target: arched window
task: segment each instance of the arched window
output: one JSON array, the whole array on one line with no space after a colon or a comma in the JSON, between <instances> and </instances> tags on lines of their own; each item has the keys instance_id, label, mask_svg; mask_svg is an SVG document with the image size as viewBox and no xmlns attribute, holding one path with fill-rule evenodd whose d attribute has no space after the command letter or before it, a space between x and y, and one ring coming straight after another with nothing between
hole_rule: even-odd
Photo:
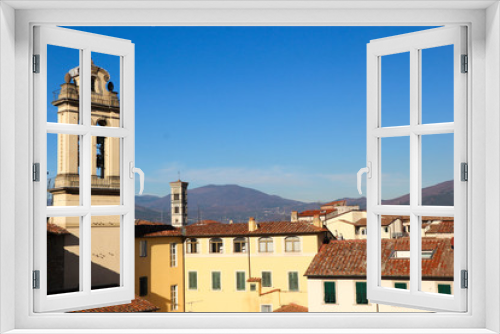
<instances>
[{"instance_id":1,"label":"arched window","mask_svg":"<svg viewBox=\"0 0 500 334\"><path fill-rule=\"evenodd\" d=\"M195 238L191 238L186 240L186 252L190 254L194 254L198 253L198 240Z\"/></svg>"},{"instance_id":2,"label":"arched window","mask_svg":"<svg viewBox=\"0 0 500 334\"><path fill-rule=\"evenodd\" d=\"M298 237L289 237L285 238L285 251L288 252L299 252L300 250L300 238Z\"/></svg>"},{"instance_id":3,"label":"arched window","mask_svg":"<svg viewBox=\"0 0 500 334\"><path fill-rule=\"evenodd\" d=\"M209 244L209 252L212 253L222 253L223 251L223 242L221 238L211 238Z\"/></svg>"},{"instance_id":4,"label":"arched window","mask_svg":"<svg viewBox=\"0 0 500 334\"><path fill-rule=\"evenodd\" d=\"M273 239L270 237L263 237L259 239L259 252L273 252Z\"/></svg>"},{"instance_id":5,"label":"arched window","mask_svg":"<svg viewBox=\"0 0 500 334\"><path fill-rule=\"evenodd\" d=\"M233 252L236 253L246 253L247 251L247 242L246 238L235 238L233 242Z\"/></svg>"}]
</instances>

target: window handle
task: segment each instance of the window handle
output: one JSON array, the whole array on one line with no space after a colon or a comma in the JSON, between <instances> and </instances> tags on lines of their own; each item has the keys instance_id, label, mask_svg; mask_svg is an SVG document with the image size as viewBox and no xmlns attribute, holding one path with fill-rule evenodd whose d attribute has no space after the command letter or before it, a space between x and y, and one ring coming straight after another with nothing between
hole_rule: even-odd
<instances>
[{"instance_id":1,"label":"window handle","mask_svg":"<svg viewBox=\"0 0 500 334\"><path fill-rule=\"evenodd\" d=\"M365 172L367 174L367 178L370 179L371 177L371 162L367 162L367 167L362 168L358 171L357 176L357 188L360 195L362 195L361 184L362 186L362 176Z\"/></svg>"},{"instance_id":2,"label":"window handle","mask_svg":"<svg viewBox=\"0 0 500 334\"><path fill-rule=\"evenodd\" d=\"M143 171L139 168L134 167L134 163L132 162L129 163L130 178L133 179L134 179L135 173L139 174L140 180L140 188L139 195L141 195L143 194L144 186L144 180L145 176Z\"/></svg>"}]
</instances>

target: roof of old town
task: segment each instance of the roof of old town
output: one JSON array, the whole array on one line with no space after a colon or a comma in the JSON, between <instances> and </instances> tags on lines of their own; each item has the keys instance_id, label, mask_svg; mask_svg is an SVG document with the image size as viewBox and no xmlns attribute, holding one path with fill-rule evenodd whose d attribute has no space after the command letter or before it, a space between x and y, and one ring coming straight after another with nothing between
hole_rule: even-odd
<instances>
[{"instance_id":1,"label":"roof of old town","mask_svg":"<svg viewBox=\"0 0 500 334\"><path fill-rule=\"evenodd\" d=\"M275 222L258 222L256 231L249 231L248 223L241 223L225 224L217 222L202 225L198 224L189 225L182 228L177 228L170 225L163 224L159 225L136 225L136 237L153 237L174 236L197 237L211 237L216 236L220 237L229 236L254 236L277 235L296 235L317 234L329 231L325 228L320 228L308 222L300 222L279 221Z\"/></svg>"},{"instance_id":2,"label":"roof of old town","mask_svg":"<svg viewBox=\"0 0 500 334\"><path fill-rule=\"evenodd\" d=\"M318 277L366 277L366 265L367 261L366 248L366 240L338 240L322 245L317 255L316 255L306 271L305 275L311 278ZM453 257L454 253L451 239L433 238L422 238L422 251L433 251L431 259L422 259L422 275L423 279L431 279L436 278L449 279L453 279L454 275L453 268ZM393 277L409 277L410 263L409 258L393 258L392 255L395 251L410 251L410 242L409 238L401 238L399 239L382 239L382 277L388 278Z\"/></svg>"},{"instance_id":3,"label":"roof of old town","mask_svg":"<svg viewBox=\"0 0 500 334\"><path fill-rule=\"evenodd\" d=\"M51 223L47 223L47 233L55 235L66 235L71 234L67 230L55 224Z\"/></svg>"},{"instance_id":4,"label":"roof of old town","mask_svg":"<svg viewBox=\"0 0 500 334\"><path fill-rule=\"evenodd\" d=\"M327 209L325 210L308 210L298 213L298 217L312 217L315 215L324 215L332 213L338 210L334 209Z\"/></svg>"},{"instance_id":5,"label":"roof of old town","mask_svg":"<svg viewBox=\"0 0 500 334\"><path fill-rule=\"evenodd\" d=\"M431 224L426 232L427 233L454 233L454 221L451 221L447 220L449 221L444 221L440 223L436 224Z\"/></svg>"},{"instance_id":6,"label":"roof of old town","mask_svg":"<svg viewBox=\"0 0 500 334\"><path fill-rule=\"evenodd\" d=\"M308 308L294 303L289 303L291 304L284 305L277 309L272 312L308 312Z\"/></svg>"},{"instance_id":7,"label":"roof of old town","mask_svg":"<svg viewBox=\"0 0 500 334\"><path fill-rule=\"evenodd\" d=\"M143 312L155 312L161 309L149 301L136 296L136 297L131 303L112 306L103 307L83 310L79 311L75 311L71 313L120 313Z\"/></svg>"}]
</instances>

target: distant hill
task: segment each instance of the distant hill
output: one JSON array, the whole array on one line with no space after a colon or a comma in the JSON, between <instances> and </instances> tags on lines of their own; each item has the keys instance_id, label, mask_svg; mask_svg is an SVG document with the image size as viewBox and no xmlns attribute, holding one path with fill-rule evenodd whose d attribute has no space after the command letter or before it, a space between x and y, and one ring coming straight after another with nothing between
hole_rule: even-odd
<instances>
[{"instance_id":1,"label":"distant hill","mask_svg":"<svg viewBox=\"0 0 500 334\"><path fill-rule=\"evenodd\" d=\"M291 211L299 211L319 209L320 203L309 203L286 199L279 196L267 194L257 190L236 185L209 185L188 190L188 215L190 223L198 221L198 217L203 220L207 219L227 222L231 219L237 222L247 221L249 217L254 217L259 221L272 220L289 220ZM162 197L149 195L136 196L136 218L158 221L170 222L170 195ZM423 205L453 205L453 181L446 181L423 189ZM383 201L383 204L392 205L409 205L409 194L397 198ZM341 198L347 200L347 205L359 205L361 210L366 210L366 197L359 198Z\"/></svg>"},{"instance_id":2,"label":"distant hill","mask_svg":"<svg viewBox=\"0 0 500 334\"><path fill-rule=\"evenodd\" d=\"M308 203L287 199L274 195L270 195L257 190L236 185L209 185L188 190L188 216L191 222L197 221L199 211L200 219L209 219L227 222L231 219L235 221L247 221L250 216L254 217L259 220L289 220L291 211L296 210L300 211L317 208L318 203ZM170 195L162 197L147 195L145 196L136 196L136 204L145 209L149 209L153 212L163 213L165 222L169 221L171 204ZM141 216L143 212L136 212L136 217L146 219ZM152 214L146 211L145 214Z\"/></svg>"}]
</instances>

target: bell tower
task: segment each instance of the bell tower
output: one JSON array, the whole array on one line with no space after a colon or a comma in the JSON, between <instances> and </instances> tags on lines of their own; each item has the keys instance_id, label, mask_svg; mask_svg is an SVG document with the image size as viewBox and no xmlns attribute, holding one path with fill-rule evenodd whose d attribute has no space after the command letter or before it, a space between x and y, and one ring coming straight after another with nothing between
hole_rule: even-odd
<instances>
[{"instance_id":1,"label":"bell tower","mask_svg":"<svg viewBox=\"0 0 500 334\"><path fill-rule=\"evenodd\" d=\"M178 181L174 182L170 182L171 190L171 225L177 227L187 226L187 192L188 182L184 182L179 179Z\"/></svg>"}]
</instances>

